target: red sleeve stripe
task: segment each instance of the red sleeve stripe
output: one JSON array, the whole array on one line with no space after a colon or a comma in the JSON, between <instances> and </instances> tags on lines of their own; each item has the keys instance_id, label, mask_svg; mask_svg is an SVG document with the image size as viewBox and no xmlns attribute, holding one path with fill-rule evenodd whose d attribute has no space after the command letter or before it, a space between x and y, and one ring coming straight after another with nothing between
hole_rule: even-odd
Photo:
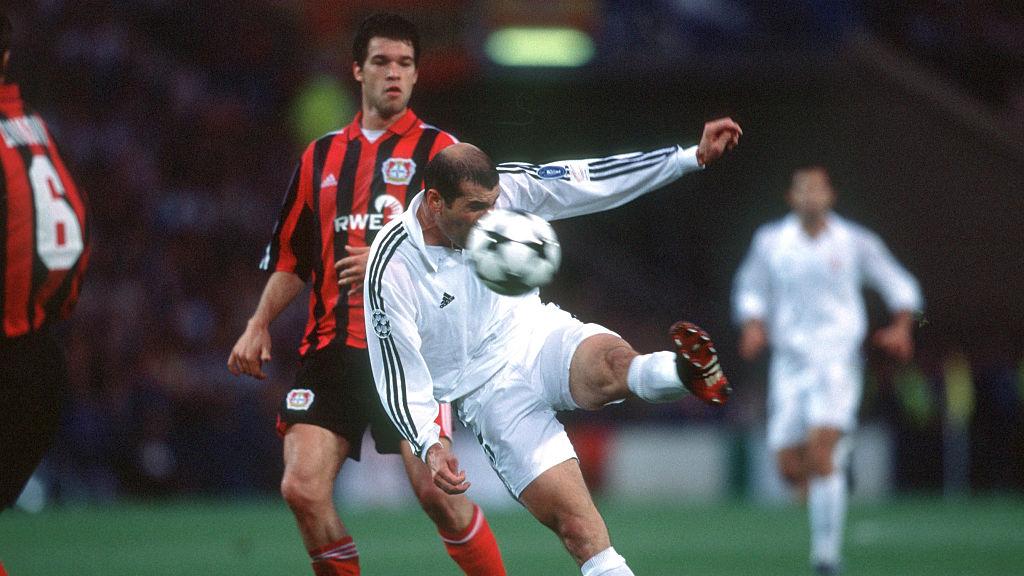
<instances>
[{"instance_id":1,"label":"red sleeve stripe","mask_svg":"<svg viewBox=\"0 0 1024 576\"><path fill-rule=\"evenodd\" d=\"M323 240L332 238L333 207L330 201L333 197L330 190L324 191L323 180L325 169L339 153L340 143L344 141L335 134L330 134L314 143L312 158L312 168L309 180L311 195L310 203L313 213L312 222L310 226L311 236L302 248L303 254L307 254L310 261L313 285L310 293L309 312L306 331L300 351L303 355L308 348L319 349L329 342L334 331L333 317L328 312L333 308L332 289L336 292L337 286L328 270L333 268L334 254L329 248L331 243Z\"/></svg>"},{"instance_id":2,"label":"red sleeve stripe","mask_svg":"<svg viewBox=\"0 0 1024 576\"><path fill-rule=\"evenodd\" d=\"M310 181L312 146L307 149L294 173L283 203L278 223L275 228L267 259L262 263L261 267L268 270L285 271L298 273L303 266L294 249L295 238L307 232L303 227L308 224L308 215L304 217L304 213L309 213ZM308 263L305 268L307 275L298 274L304 278L308 277Z\"/></svg>"},{"instance_id":3,"label":"red sleeve stripe","mask_svg":"<svg viewBox=\"0 0 1024 576\"><path fill-rule=\"evenodd\" d=\"M6 336L11 337L22 335L30 331L30 326L28 314L31 292L34 246L34 209L31 190L27 177L27 166L20 150L2 147L4 172L7 183L5 222L5 240L3 300L3 328Z\"/></svg>"}]
</instances>

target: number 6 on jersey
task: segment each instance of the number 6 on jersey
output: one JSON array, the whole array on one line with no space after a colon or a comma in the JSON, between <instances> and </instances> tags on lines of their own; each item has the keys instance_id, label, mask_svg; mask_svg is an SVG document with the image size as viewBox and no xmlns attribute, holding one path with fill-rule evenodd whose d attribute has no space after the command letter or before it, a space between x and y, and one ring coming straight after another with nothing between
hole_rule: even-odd
<instances>
[{"instance_id":1,"label":"number 6 on jersey","mask_svg":"<svg viewBox=\"0 0 1024 576\"><path fill-rule=\"evenodd\" d=\"M67 200L65 188L53 164L47 156L37 155L33 157L29 172L35 204L37 252L40 258L49 270L58 271L70 269L78 259L84 248L83 236L79 222L73 209Z\"/></svg>"}]
</instances>

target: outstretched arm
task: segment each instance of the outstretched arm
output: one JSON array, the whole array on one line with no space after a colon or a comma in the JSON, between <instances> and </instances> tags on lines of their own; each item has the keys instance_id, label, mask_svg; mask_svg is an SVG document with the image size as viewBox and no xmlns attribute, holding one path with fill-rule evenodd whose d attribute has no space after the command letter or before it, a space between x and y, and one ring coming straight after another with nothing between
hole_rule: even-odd
<instances>
[{"instance_id":1,"label":"outstretched arm","mask_svg":"<svg viewBox=\"0 0 1024 576\"><path fill-rule=\"evenodd\" d=\"M506 163L497 165L503 194L498 199L498 207L524 209L550 221L608 210L622 205L675 181L687 172L699 170L702 165L716 160L737 144L740 133L739 126L730 119L724 118L707 123L700 144L689 148L674 146L643 153L639 152L592 159L559 161L541 165L525 163Z\"/></svg>"}]
</instances>

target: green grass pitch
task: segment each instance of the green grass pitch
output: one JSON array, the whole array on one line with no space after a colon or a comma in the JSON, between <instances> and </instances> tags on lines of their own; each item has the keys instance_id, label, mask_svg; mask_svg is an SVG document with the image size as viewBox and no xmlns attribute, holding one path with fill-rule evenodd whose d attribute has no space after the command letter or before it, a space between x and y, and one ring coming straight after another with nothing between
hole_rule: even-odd
<instances>
[{"instance_id":1,"label":"green grass pitch","mask_svg":"<svg viewBox=\"0 0 1024 576\"><path fill-rule=\"evenodd\" d=\"M312 574L290 515L283 503L271 500L264 502L184 502L112 505L104 507L54 508L38 514L10 511L0 514L0 559L12 576L49 576L59 574L110 576ZM804 510L797 506L763 508L741 503L701 506L632 506L606 501L599 504L609 524L614 544L638 575L807 575L807 530ZM1024 575L1024 498L1007 498L946 501L923 499L899 500L888 504L856 505L851 509L846 538L847 576ZM447 557L427 518L417 510L373 510L350 511L344 515L358 542L364 575L439 575L460 573ZM554 536L520 509L488 513L511 575L579 574Z\"/></svg>"}]
</instances>

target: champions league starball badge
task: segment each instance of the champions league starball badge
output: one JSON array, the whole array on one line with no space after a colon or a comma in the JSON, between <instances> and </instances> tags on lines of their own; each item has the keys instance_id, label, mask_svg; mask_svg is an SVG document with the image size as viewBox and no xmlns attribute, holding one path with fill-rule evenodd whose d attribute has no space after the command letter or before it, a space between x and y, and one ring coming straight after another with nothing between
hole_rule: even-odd
<instances>
[{"instance_id":1,"label":"champions league starball badge","mask_svg":"<svg viewBox=\"0 0 1024 576\"><path fill-rule=\"evenodd\" d=\"M371 319L374 332L381 339L385 339L391 335L391 326L389 318L383 310L378 309L372 311Z\"/></svg>"}]
</instances>

